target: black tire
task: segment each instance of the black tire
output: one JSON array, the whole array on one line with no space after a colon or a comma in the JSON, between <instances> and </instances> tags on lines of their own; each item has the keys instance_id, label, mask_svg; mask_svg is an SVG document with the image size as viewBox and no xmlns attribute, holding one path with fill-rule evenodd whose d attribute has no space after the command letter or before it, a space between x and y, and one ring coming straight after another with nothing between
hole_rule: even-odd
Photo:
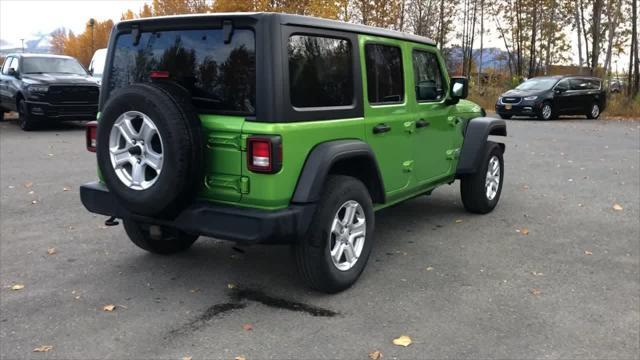
<instances>
[{"instance_id":1,"label":"black tire","mask_svg":"<svg viewBox=\"0 0 640 360\"><path fill-rule=\"evenodd\" d=\"M462 201L466 210L473 213L484 214L491 212L496 206L499 200L504 179L504 173L503 150L497 143L491 142L487 143L480 161L478 170L474 174L463 177L460 185ZM490 199L487 194L487 189L485 185L490 160L494 157L497 158L500 166L499 175L499 182L497 188L497 192L494 197Z\"/></svg>"},{"instance_id":2,"label":"black tire","mask_svg":"<svg viewBox=\"0 0 640 360\"><path fill-rule=\"evenodd\" d=\"M3 122L5 119L5 110L2 108L0 108L0 122Z\"/></svg>"},{"instance_id":3,"label":"black tire","mask_svg":"<svg viewBox=\"0 0 640 360\"><path fill-rule=\"evenodd\" d=\"M37 122L28 114L28 110L27 105L24 99L20 99L18 106L18 110L19 116L18 123L20 127L23 131L31 131L37 129Z\"/></svg>"},{"instance_id":4,"label":"black tire","mask_svg":"<svg viewBox=\"0 0 640 360\"><path fill-rule=\"evenodd\" d=\"M156 227L154 236L151 235L151 231L149 225L139 223L131 219L123 219L123 226L129 238L134 244L142 249L156 254L167 255L178 253L189 249L198 238L198 236L185 233L179 230L162 227Z\"/></svg>"},{"instance_id":5,"label":"black tire","mask_svg":"<svg viewBox=\"0 0 640 360\"><path fill-rule=\"evenodd\" d=\"M538 119L547 121L550 120L556 119L557 115L551 103L547 101L548 102L544 102L537 115ZM548 116L545 116L544 110L547 105L550 109Z\"/></svg>"},{"instance_id":6,"label":"black tire","mask_svg":"<svg viewBox=\"0 0 640 360\"><path fill-rule=\"evenodd\" d=\"M349 176L335 175L328 178L324 188L324 192L306 236L297 244L293 246L294 255L299 272L308 286L316 290L328 293L335 293L346 289L355 283L366 266L373 244L374 222L374 215L371 197L364 184L359 180ZM331 256L331 247L336 240L331 233L331 228L335 217L341 210L342 206L352 200L360 204L366 220L365 227L366 231L362 251L352 267L344 271L339 269L334 263Z\"/></svg>"},{"instance_id":7,"label":"black tire","mask_svg":"<svg viewBox=\"0 0 640 360\"><path fill-rule=\"evenodd\" d=\"M500 114L499 113L500 118L506 120L508 120L512 118L512 115Z\"/></svg>"},{"instance_id":8,"label":"black tire","mask_svg":"<svg viewBox=\"0 0 640 360\"><path fill-rule=\"evenodd\" d=\"M585 114L588 119L598 119L600 115L601 111L599 104L595 103L590 107L590 111ZM597 111L596 109L597 107Z\"/></svg>"},{"instance_id":9,"label":"black tire","mask_svg":"<svg viewBox=\"0 0 640 360\"><path fill-rule=\"evenodd\" d=\"M170 218L178 214L192 199L199 188L202 177L202 162L203 152L201 123L185 90L176 85L166 84L135 84L120 89L114 92L105 106L98 125L97 154L100 171L109 190L130 210L138 214ZM133 190L119 179L111 163L109 148L110 134L116 120L127 111L136 111L145 114L153 121L162 140L162 151L163 157L162 170L153 184L144 190Z\"/></svg>"}]
</instances>

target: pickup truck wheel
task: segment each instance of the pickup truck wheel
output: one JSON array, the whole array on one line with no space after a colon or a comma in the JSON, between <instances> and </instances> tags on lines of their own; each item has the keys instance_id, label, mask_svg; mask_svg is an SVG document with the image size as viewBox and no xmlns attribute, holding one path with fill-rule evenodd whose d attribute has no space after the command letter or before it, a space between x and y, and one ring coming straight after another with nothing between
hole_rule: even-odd
<instances>
[{"instance_id":1,"label":"pickup truck wheel","mask_svg":"<svg viewBox=\"0 0 640 360\"><path fill-rule=\"evenodd\" d=\"M128 219L123 219L123 225L125 230L131 241L137 246L152 253L167 255L181 252L186 250L191 247L193 243L197 240L198 236L187 234L179 230L158 226L153 229L148 225L139 223L134 220Z\"/></svg>"},{"instance_id":2,"label":"pickup truck wheel","mask_svg":"<svg viewBox=\"0 0 640 360\"><path fill-rule=\"evenodd\" d=\"M473 213L484 214L491 212L495 207L499 200L502 188L504 171L503 154L502 148L497 144L493 142L487 142L480 166L476 173L462 178L461 181L461 193L462 201L466 210Z\"/></svg>"},{"instance_id":3,"label":"pickup truck wheel","mask_svg":"<svg viewBox=\"0 0 640 360\"><path fill-rule=\"evenodd\" d=\"M28 108L26 103L23 99L19 101L18 111L19 113L19 118L18 122L21 129L25 131L31 131L35 129L37 124L28 114Z\"/></svg>"},{"instance_id":4,"label":"pickup truck wheel","mask_svg":"<svg viewBox=\"0 0 640 360\"><path fill-rule=\"evenodd\" d=\"M362 272L367 262L373 245L374 217L372 201L367 189L362 182L352 177L339 175L341 176L330 176L326 183L324 192L306 236L293 248L296 261L301 276L310 287L316 290L328 293L335 293L343 290L354 284Z\"/></svg>"},{"instance_id":5,"label":"pickup truck wheel","mask_svg":"<svg viewBox=\"0 0 640 360\"><path fill-rule=\"evenodd\" d=\"M177 215L192 199L200 187L203 153L201 123L193 108L185 90L176 85L134 84L115 91L105 106L98 124L97 152L98 166L108 188L126 208L137 214L169 218Z\"/></svg>"}]
</instances>

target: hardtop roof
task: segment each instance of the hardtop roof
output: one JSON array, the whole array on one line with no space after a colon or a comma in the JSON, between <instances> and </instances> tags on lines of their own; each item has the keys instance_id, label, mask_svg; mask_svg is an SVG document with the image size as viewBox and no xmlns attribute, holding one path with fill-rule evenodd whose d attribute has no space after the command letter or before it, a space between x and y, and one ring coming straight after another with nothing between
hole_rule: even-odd
<instances>
[{"instance_id":1,"label":"hardtop roof","mask_svg":"<svg viewBox=\"0 0 640 360\"><path fill-rule=\"evenodd\" d=\"M200 19L204 17L233 19L235 17L246 17L258 20L268 17L276 18L283 25L291 25L357 33L385 37L425 44L434 46L437 44L432 40L422 36L381 28L364 25L347 23L339 21L307 16L281 13L259 12L238 12L234 13L191 14L144 18L140 19L124 20L118 24L138 23L143 24L146 22L156 22L179 18L183 20L190 18L196 18Z\"/></svg>"}]
</instances>

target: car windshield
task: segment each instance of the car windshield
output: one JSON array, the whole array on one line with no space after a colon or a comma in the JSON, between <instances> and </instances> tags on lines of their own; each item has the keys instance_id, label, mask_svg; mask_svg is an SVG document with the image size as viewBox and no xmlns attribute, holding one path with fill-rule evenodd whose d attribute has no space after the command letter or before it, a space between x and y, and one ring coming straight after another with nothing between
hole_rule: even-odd
<instances>
[{"instance_id":1,"label":"car windshield","mask_svg":"<svg viewBox=\"0 0 640 360\"><path fill-rule=\"evenodd\" d=\"M554 86L558 79L552 78L534 78L524 82L515 88L518 90L546 90L550 89Z\"/></svg>"},{"instance_id":2,"label":"car windshield","mask_svg":"<svg viewBox=\"0 0 640 360\"><path fill-rule=\"evenodd\" d=\"M37 57L32 57L28 58L23 58L22 73L28 74L37 73L61 73L87 75L86 71L75 59L63 58Z\"/></svg>"}]
</instances>

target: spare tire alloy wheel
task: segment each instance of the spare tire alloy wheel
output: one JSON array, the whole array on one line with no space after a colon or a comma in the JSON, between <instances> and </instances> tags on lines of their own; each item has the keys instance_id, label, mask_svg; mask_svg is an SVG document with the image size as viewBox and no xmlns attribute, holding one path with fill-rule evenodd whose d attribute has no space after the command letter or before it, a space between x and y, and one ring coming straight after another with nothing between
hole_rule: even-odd
<instances>
[{"instance_id":1,"label":"spare tire alloy wheel","mask_svg":"<svg viewBox=\"0 0 640 360\"><path fill-rule=\"evenodd\" d=\"M363 250L366 237L366 216L363 208L357 201L349 200L341 206L335 215L330 234L330 252L333 263L338 270L343 271L347 271L354 267L361 255Z\"/></svg>"},{"instance_id":2,"label":"spare tire alloy wheel","mask_svg":"<svg viewBox=\"0 0 640 360\"><path fill-rule=\"evenodd\" d=\"M134 190L145 190L150 188L158 179L162 171L164 157L163 152L164 148L162 138L157 126L150 117L140 111L127 111L117 118L111 130L109 140L109 149L111 164L119 180L127 187Z\"/></svg>"}]
</instances>

